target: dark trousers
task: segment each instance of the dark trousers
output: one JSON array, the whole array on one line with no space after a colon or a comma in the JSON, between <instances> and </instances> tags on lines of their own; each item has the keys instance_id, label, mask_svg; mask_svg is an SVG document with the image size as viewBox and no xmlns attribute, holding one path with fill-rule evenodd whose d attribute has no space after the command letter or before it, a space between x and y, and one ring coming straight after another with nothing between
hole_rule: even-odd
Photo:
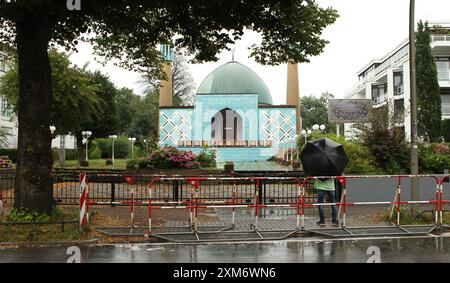
<instances>
[{"instance_id":1,"label":"dark trousers","mask_svg":"<svg viewBox=\"0 0 450 283\"><path fill-rule=\"evenodd\" d=\"M318 196L318 203L320 204L324 203L324 199L325 195L327 195L330 203L336 203L336 196L335 191L317 190ZM336 205L331 205L332 211L332 220L333 222L337 222L337 210ZM324 206L319 206L319 210L320 222L325 222L324 210Z\"/></svg>"}]
</instances>

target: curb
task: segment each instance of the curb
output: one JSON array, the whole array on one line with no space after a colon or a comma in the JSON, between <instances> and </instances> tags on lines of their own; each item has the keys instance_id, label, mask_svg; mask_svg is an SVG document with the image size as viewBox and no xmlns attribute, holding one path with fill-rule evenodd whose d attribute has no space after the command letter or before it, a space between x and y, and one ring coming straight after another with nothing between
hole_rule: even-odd
<instances>
[{"instance_id":1,"label":"curb","mask_svg":"<svg viewBox=\"0 0 450 283\"><path fill-rule=\"evenodd\" d=\"M54 246L75 245L83 245L94 244L101 240L100 238L94 238L94 239L79 241L70 241L50 242L23 242L19 243L11 242L0 242L0 248L3 246L14 246L18 248L23 247L37 247L35 246L44 247Z\"/></svg>"}]
</instances>

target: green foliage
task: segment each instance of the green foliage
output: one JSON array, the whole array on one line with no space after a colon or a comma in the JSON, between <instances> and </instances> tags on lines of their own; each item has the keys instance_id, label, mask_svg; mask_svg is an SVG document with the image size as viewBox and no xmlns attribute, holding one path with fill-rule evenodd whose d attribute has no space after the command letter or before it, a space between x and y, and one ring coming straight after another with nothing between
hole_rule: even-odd
<instances>
[{"instance_id":1,"label":"green foliage","mask_svg":"<svg viewBox=\"0 0 450 283\"><path fill-rule=\"evenodd\" d=\"M92 145L89 150L89 159L100 159L102 155L102 151L98 145L97 145L95 141L91 143L93 144Z\"/></svg>"},{"instance_id":2,"label":"green foliage","mask_svg":"<svg viewBox=\"0 0 450 283\"><path fill-rule=\"evenodd\" d=\"M139 167L139 163L138 159L130 159L128 160L127 161L126 168L129 169L141 168Z\"/></svg>"},{"instance_id":3,"label":"green foliage","mask_svg":"<svg viewBox=\"0 0 450 283\"><path fill-rule=\"evenodd\" d=\"M51 118L51 124L56 126L56 134L64 134L81 130L82 123L86 120L92 120L97 114L102 112L100 97L97 95L98 87L91 79L88 72L82 69L76 67L72 67L68 55L64 53L59 52L55 49L49 49L49 57L52 70L53 92L53 103L50 110ZM0 78L0 86L2 90L2 94L6 97L16 113L18 112L19 90L19 81L18 64L15 60L10 69L5 75Z\"/></svg>"},{"instance_id":4,"label":"green foliage","mask_svg":"<svg viewBox=\"0 0 450 283\"><path fill-rule=\"evenodd\" d=\"M96 110L96 115L89 119L82 120L81 126L77 131L86 130L92 131L93 135L91 138L105 138L117 131L117 108L116 99L118 92L114 84L109 77L97 71L93 72L86 72L92 84L97 86L95 93L99 98L99 104Z\"/></svg>"},{"instance_id":5,"label":"green foliage","mask_svg":"<svg viewBox=\"0 0 450 283\"><path fill-rule=\"evenodd\" d=\"M14 163L17 163L18 151L17 149L0 149L0 156L8 156L10 160Z\"/></svg>"},{"instance_id":6,"label":"green foliage","mask_svg":"<svg viewBox=\"0 0 450 283\"><path fill-rule=\"evenodd\" d=\"M446 144L431 144L426 146L424 145L420 145L419 150L419 165L420 173L425 174L442 174L445 169L450 169L450 143Z\"/></svg>"},{"instance_id":7,"label":"green foliage","mask_svg":"<svg viewBox=\"0 0 450 283\"><path fill-rule=\"evenodd\" d=\"M44 214L30 213L24 210L16 209L11 210L11 211L7 217L7 221L16 222L48 222L57 220L61 220L64 216L64 214L62 210L58 208L55 208L50 215Z\"/></svg>"},{"instance_id":8,"label":"green foliage","mask_svg":"<svg viewBox=\"0 0 450 283\"><path fill-rule=\"evenodd\" d=\"M149 168L164 169L195 169L200 168L200 164L197 160L197 156L191 152L182 151L174 147L165 147L153 150L149 155L147 160Z\"/></svg>"},{"instance_id":9,"label":"green foliage","mask_svg":"<svg viewBox=\"0 0 450 283\"><path fill-rule=\"evenodd\" d=\"M356 124L357 134L357 138L364 146L368 148L375 161L375 166L387 174L402 174L409 173L409 149L405 141L404 132L402 128L396 128L394 125L398 124L400 117L389 117L387 106L375 109L370 113L369 123Z\"/></svg>"},{"instance_id":10,"label":"green foliage","mask_svg":"<svg viewBox=\"0 0 450 283\"><path fill-rule=\"evenodd\" d=\"M65 159L68 160L79 160L76 158L78 158L77 154L78 154L76 149L66 149L65 152Z\"/></svg>"},{"instance_id":11,"label":"green foliage","mask_svg":"<svg viewBox=\"0 0 450 283\"><path fill-rule=\"evenodd\" d=\"M42 115L20 115L21 122L27 125L22 135L32 136L40 126L47 130L50 124L49 114L51 110L52 95L49 84L52 74L48 67L47 46L57 45L68 50L75 50L80 39L92 44L95 53L108 62L118 59L122 66L139 71L161 78L162 55L155 47L162 43L170 43L174 37L179 37L175 45L186 50L195 62L216 61L220 51L228 49L230 45L242 38L245 29L256 31L261 35L261 42L250 47L251 55L259 64L277 65L291 61L295 63L309 61L311 57L321 54L328 42L321 38L323 30L337 20L337 11L331 8L322 8L313 0L275 1L271 0L253 1L161 1L135 0L131 6L129 1L84 1L80 11L68 11L66 1L42 0L39 1L0 1L0 42L12 47L17 46L21 69L20 76L20 99L21 109L37 109L36 102L40 99ZM50 160L41 160L42 155L51 154L48 146L38 153L23 155L23 161L29 168L44 164L50 165ZM103 123L104 119L82 128L93 132L96 137L104 137L115 132L106 131L113 124ZM36 170L32 179L48 180L51 176L49 170ZM30 197L41 187L32 186L23 197ZM37 142L45 142L45 133L36 136ZM24 140L23 149L35 142ZM104 111L104 115L111 115L110 111ZM36 206L29 209L42 209ZM76 134L79 141L80 135ZM95 127L106 127L101 129Z\"/></svg>"},{"instance_id":12,"label":"green foliage","mask_svg":"<svg viewBox=\"0 0 450 283\"><path fill-rule=\"evenodd\" d=\"M302 127L305 129L312 129L313 125L317 124L326 126L326 132L334 132L337 124L332 124L328 122L328 101L334 97L331 93L325 92L319 98L312 96L306 96L301 98L301 103Z\"/></svg>"},{"instance_id":13,"label":"green foliage","mask_svg":"<svg viewBox=\"0 0 450 283\"><path fill-rule=\"evenodd\" d=\"M423 225L430 224L434 223L434 217L430 211L423 211L415 212L409 207L402 206L400 209L400 225ZM398 206L394 205L394 213L392 214L392 218L390 218L392 209L392 207L388 208L383 212L382 219L387 222L396 223L397 221L397 207Z\"/></svg>"},{"instance_id":14,"label":"green foliage","mask_svg":"<svg viewBox=\"0 0 450 283\"><path fill-rule=\"evenodd\" d=\"M349 159L349 162L343 174L349 175L366 174L376 174L383 172L375 166L375 161L370 151L367 147L356 141L347 141L343 136L339 136L339 137L335 134L325 134L318 132L314 132L309 140L313 140L323 138L328 138L344 146L344 149ZM299 148L301 153L304 146L304 138L303 141L299 142L302 147Z\"/></svg>"},{"instance_id":15,"label":"green foliage","mask_svg":"<svg viewBox=\"0 0 450 283\"><path fill-rule=\"evenodd\" d=\"M124 159L131 155L131 145L129 140L127 136L121 135L115 140L114 145L115 158L120 159ZM108 138L97 138L91 143L100 149L101 153L100 158L112 158L112 140Z\"/></svg>"},{"instance_id":16,"label":"green foliage","mask_svg":"<svg viewBox=\"0 0 450 283\"><path fill-rule=\"evenodd\" d=\"M197 155L196 160L201 164L199 165L203 168L213 168L217 167L216 155L216 151L212 150L208 152L207 148L205 146L200 153L200 154Z\"/></svg>"},{"instance_id":17,"label":"green foliage","mask_svg":"<svg viewBox=\"0 0 450 283\"><path fill-rule=\"evenodd\" d=\"M119 136L114 145L115 149L115 158L122 159L128 158L131 154L131 146L127 136L122 135L120 136Z\"/></svg>"},{"instance_id":18,"label":"green foliage","mask_svg":"<svg viewBox=\"0 0 450 283\"><path fill-rule=\"evenodd\" d=\"M112 140L107 138L99 138L94 140L94 143L95 141L97 147L101 150L101 158L112 158Z\"/></svg>"},{"instance_id":19,"label":"green foliage","mask_svg":"<svg viewBox=\"0 0 450 283\"><path fill-rule=\"evenodd\" d=\"M419 111L418 112L419 134L427 137L433 142L438 141L441 136L441 126L442 114L440 89L436 64L434 56L431 50L430 40L431 33L427 22L423 23L421 20L418 24L418 30L416 34L416 47L417 51L416 55L417 85L417 102Z\"/></svg>"},{"instance_id":20,"label":"green foliage","mask_svg":"<svg viewBox=\"0 0 450 283\"><path fill-rule=\"evenodd\" d=\"M230 1L134 1L132 5L123 1L108 1L101 4L84 0L81 11L69 11L66 6L66 1L40 0L42 1L23 1L0 2L0 23L5 27L0 33L1 41L13 45L16 33L15 27L17 19L30 18L36 21L41 20L50 31L49 41L60 45L67 49L74 49L79 39L87 40L94 46L95 54L100 55L106 60L120 57L122 66L152 73L160 74L156 68L162 60L158 51L153 47L162 42L166 42L178 35L182 35L175 45L185 48L194 61L199 62L217 60L216 55L237 40L241 39L245 28L260 32L262 39L261 43L250 47L252 57L259 63L273 65L285 63L290 59L296 62L308 62L310 57L321 54L328 41L321 38L323 29L335 22L338 16L337 11L331 8L322 8L314 1L279 1L267 0L252 2ZM43 22L49 18L53 18L51 22Z\"/></svg>"},{"instance_id":21,"label":"green foliage","mask_svg":"<svg viewBox=\"0 0 450 283\"><path fill-rule=\"evenodd\" d=\"M147 153L145 148L142 146L136 146L135 144L134 149L134 157L138 159L142 158L146 158L147 157Z\"/></svg>"}]
</instances>

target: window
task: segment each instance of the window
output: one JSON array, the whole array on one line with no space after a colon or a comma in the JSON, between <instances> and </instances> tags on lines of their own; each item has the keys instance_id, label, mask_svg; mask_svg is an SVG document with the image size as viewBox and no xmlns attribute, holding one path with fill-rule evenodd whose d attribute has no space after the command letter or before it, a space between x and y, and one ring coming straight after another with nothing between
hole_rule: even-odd
<instances>
[{"instance_id":1,"label":"window","mask_svg":"<svg viewBox=\"0 0 450 283\"><path fill-rule=\"evenodd\" d=\"M450 116L450 95L441 95L442 107L442 115L445 116Z\"/></svg>"},{"instance_id":2,"label":"window","mask_svg":"<svg viewBox=\"0 0 450 283\"><path fill-rule=\"evenodd\" d=\"M10 106L6 98L0 98L1 102L0 109L0 114L2 118L7 118L7 119L11 118L12 114L12 111Z\"/></svg>"},{"instance_id":3,"label":"window","mask_svg":"<svg viewBox=\"0 0 450 283\"><path fill-rule=\"evenodd\" d=\"M395 72L394 75L394 95L399 96L399 95L403 95L404 93L403 76L403 72Z\"/></svg>"},{"instance_id":4,"label":"window","mask_svg":"<svg viewBox=\"0 0 450 283\"><path fill-rule=\"evenodd\" d=\"M372 87L373 99L375 104L379 104L385 102L387 99L387 84L382 84L380 85L373 85Z\"/></svg>"},{"instance_id":5,"label":"window","mask_svg":"<svg viewBox=\"0 0 450 283\"><path fill-rule=\"evenodd\" d=\"M443 57L440 57L436 58L436 63L438 74L438 79L441 81L449 81L450 79L450 58Z\"/></svg>"}]
</instances>

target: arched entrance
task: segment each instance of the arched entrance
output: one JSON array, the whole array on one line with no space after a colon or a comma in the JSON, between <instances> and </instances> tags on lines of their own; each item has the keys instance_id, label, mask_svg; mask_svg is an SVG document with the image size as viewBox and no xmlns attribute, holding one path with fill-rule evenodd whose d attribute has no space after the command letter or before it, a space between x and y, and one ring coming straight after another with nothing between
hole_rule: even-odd
<instances>
[{"instance_id":1,"label":"arched entrance","mask_svg":"<svg viewBox=\"0 0 450 283\"><path fill-rule=\"evenodd\" d=\"M243 137L243 121L241 116L237 112L232 110L228 108L225 108L214 115L211 120L211 139L216 142L216 144L230 145L231 144L235 145L237 141L241 141Z\"/></svg>"}]
</instances>

